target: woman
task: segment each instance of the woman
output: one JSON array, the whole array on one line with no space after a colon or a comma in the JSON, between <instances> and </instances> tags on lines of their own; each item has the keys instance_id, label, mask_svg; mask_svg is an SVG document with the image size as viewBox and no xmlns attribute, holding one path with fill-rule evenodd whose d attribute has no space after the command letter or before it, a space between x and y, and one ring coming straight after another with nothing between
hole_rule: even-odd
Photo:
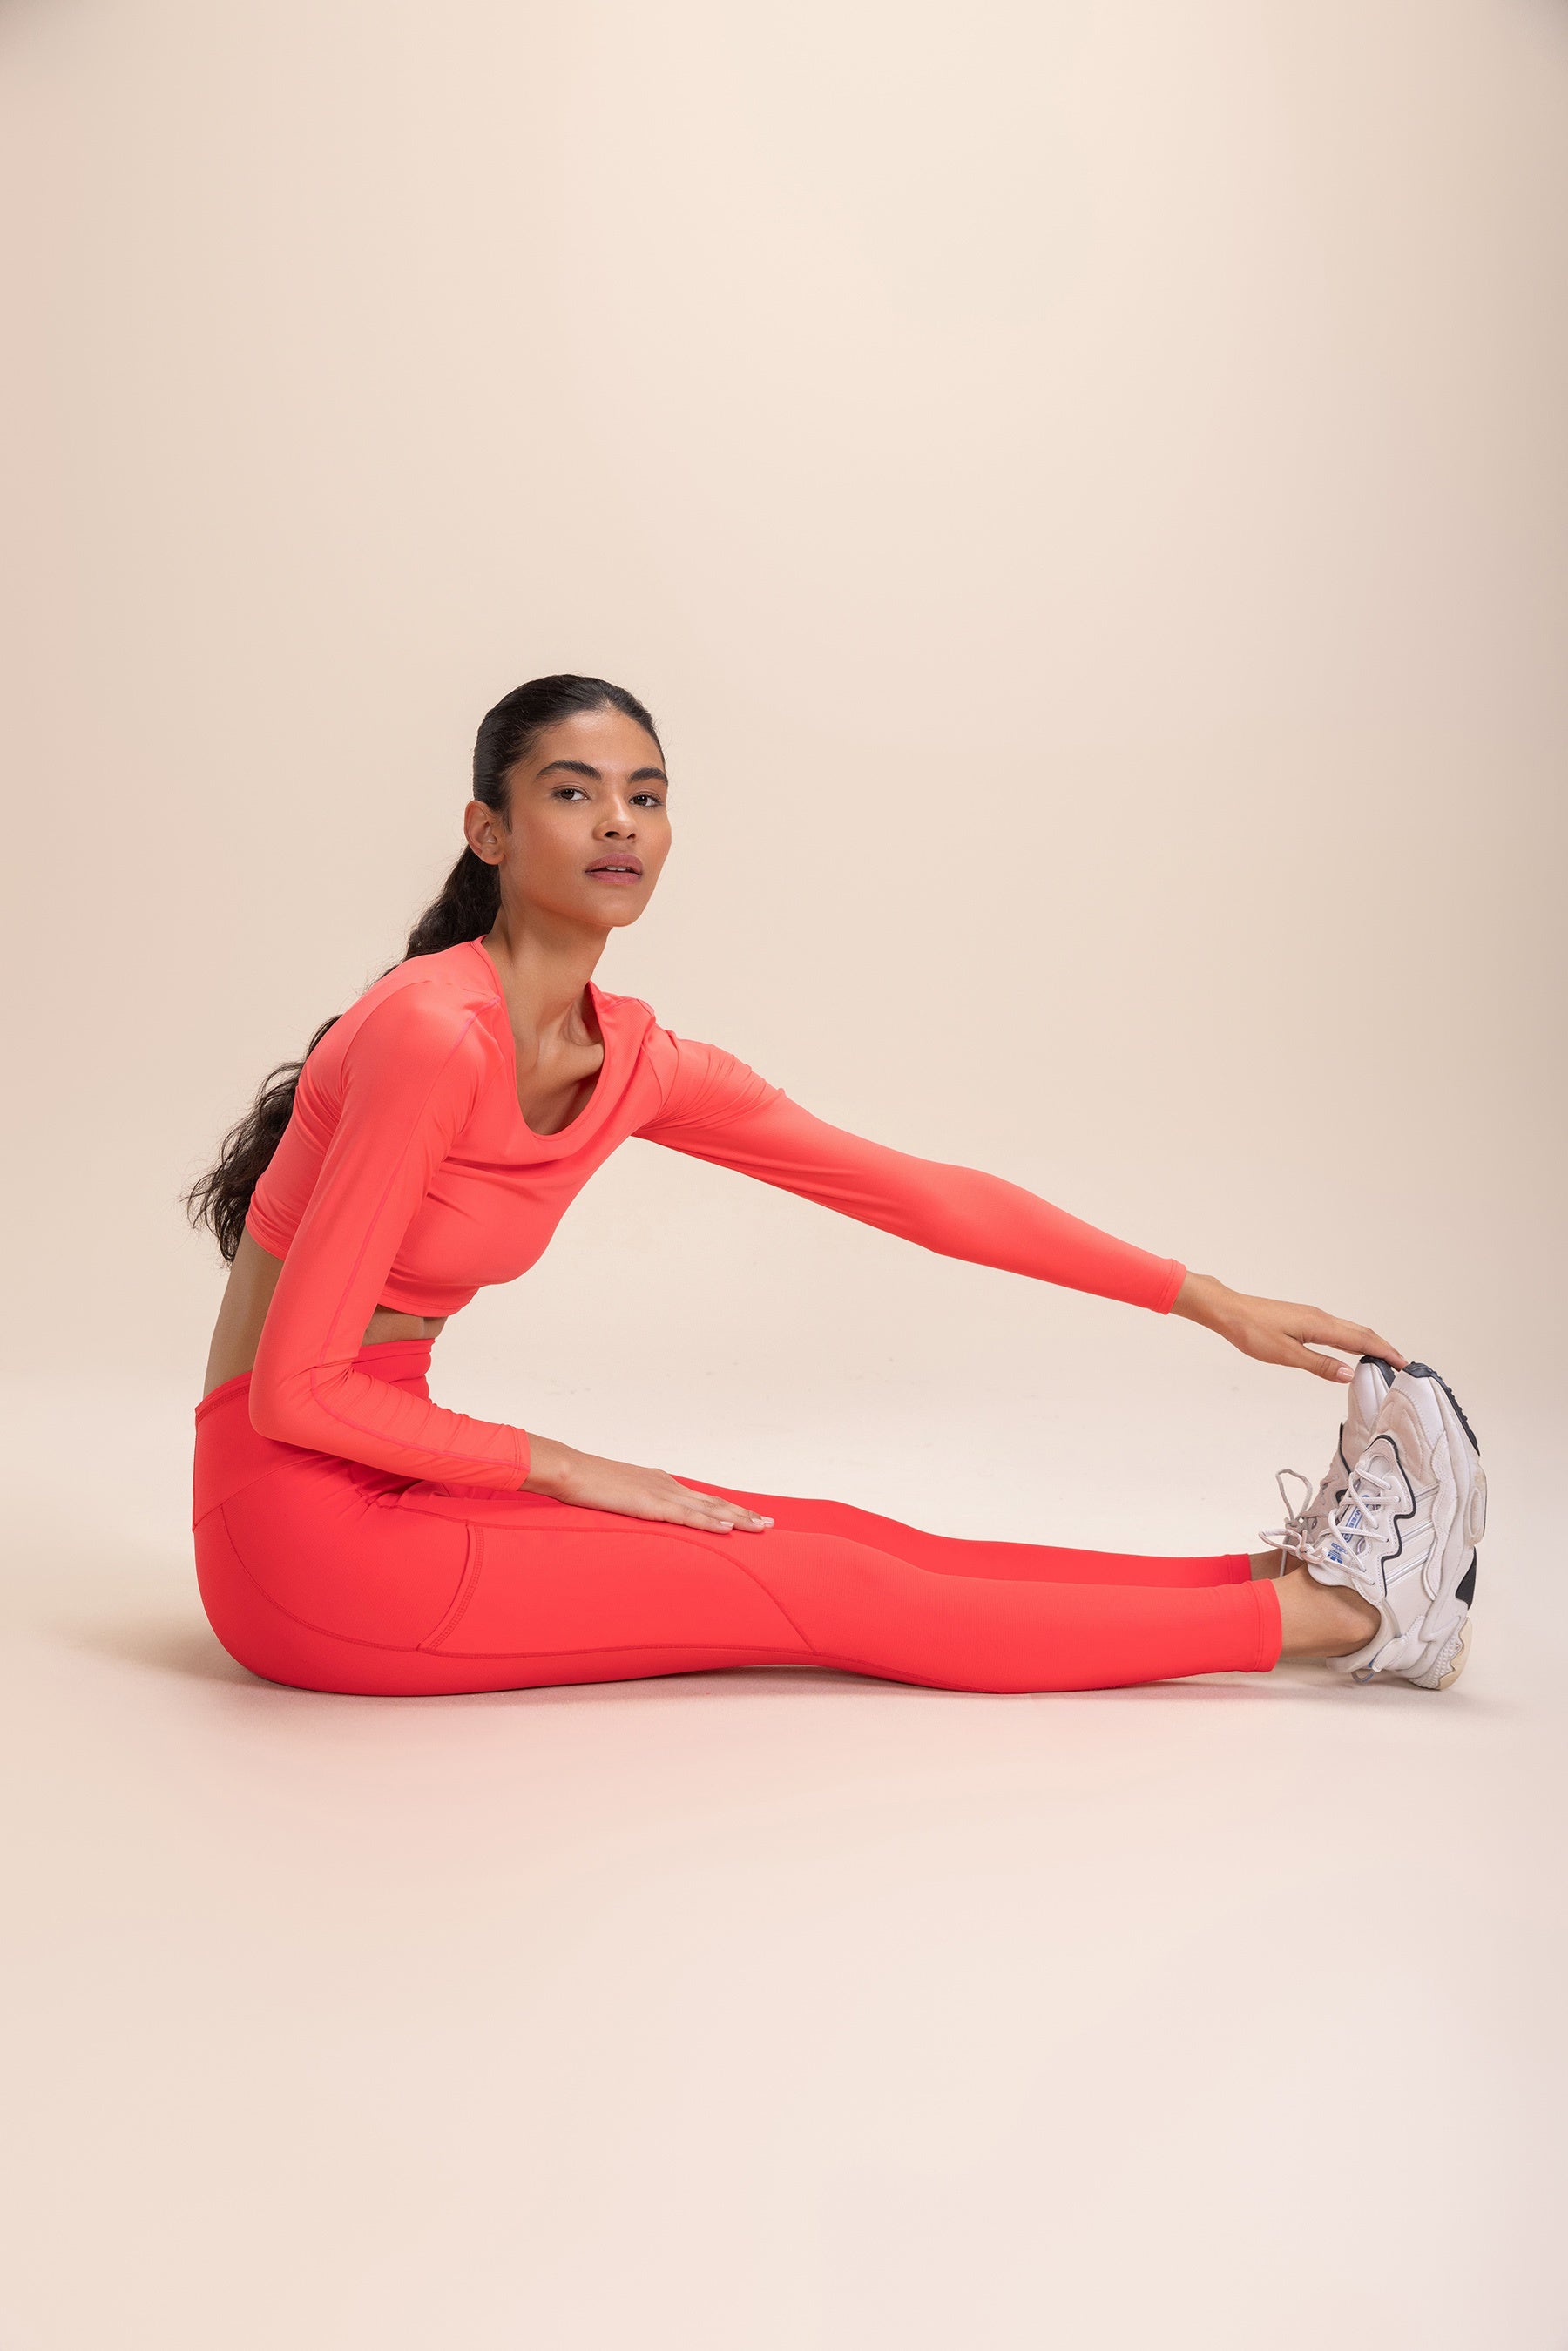
<instances>
[{"instance_id":1,"label":"woman","mask_svg":"<svg viewBox=\"0 0 1568 2351\"><path fill-rule=\"evenodd\" d=\"M596 679L558 675L518 687L480 726L463 854L396 965L313 1040L303 1062L275 1072L189 1201L232 1264L196 1416L194 1535L203 1604L229 1653L259 1676L306 1688L381 1694L464 1692L801 1661L930 1686L1004 1692L1113 1686L1321 1656L1353 1670L1444 1686L1462 1665L1485 1487L1448 1390L1371 1331L1301 1306L1244 1296L1084 1224L1000 1178L902 1154L829 1126L722 1050L673 1035L642 1000L601 990L591 978L610 932L642 914L669 852L668 780L652 717L631 694ZM947 1254L1201 1322L1248 1354L1351 1384L1350 1408L1331 1474L1263 1553L1158 1559L937 1537L848 1505L695 1485L436 1405L425 1383L433 1339L479 1286L523 1273L592 1170L629 1134L717 1162ZM1356 1372L1306 1343L1364 1353Z\"/></svg>"}]
</instances>

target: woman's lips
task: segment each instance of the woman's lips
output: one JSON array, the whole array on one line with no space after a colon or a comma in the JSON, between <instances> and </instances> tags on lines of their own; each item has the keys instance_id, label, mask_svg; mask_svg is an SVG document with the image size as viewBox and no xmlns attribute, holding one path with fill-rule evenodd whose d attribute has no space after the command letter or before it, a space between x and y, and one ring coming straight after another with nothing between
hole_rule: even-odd
<instances>
[{"instance_id":1,"label":"woman's lips","mask_svg":"<svg viewBox=\"0 0 1568 2351\"><path fill-rule=\"evenodd\" d=\"M643 878L640 865L629 866L617 863L612 866L597 865L585 869L590 877L612 883L626 884L638 882Z\"/></svg>"}]
</instances>

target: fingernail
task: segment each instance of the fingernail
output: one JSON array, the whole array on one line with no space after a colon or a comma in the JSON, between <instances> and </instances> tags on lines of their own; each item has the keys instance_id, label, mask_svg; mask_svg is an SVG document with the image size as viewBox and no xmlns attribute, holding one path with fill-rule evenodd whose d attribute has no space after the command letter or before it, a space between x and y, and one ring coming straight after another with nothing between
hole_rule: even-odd
<instances>
[{"instance_id":1,"label":"fingernail","mask_svg":"<svg viewBox=\"0 0 1568 2351\"><path fill-rule=\"evenodd\" d=\"M1348 1383L1354 1378L1353 1369L1345 1364L1336 1364L1334 1375L1339 1381Z\"/></svg>"}]
</instances>

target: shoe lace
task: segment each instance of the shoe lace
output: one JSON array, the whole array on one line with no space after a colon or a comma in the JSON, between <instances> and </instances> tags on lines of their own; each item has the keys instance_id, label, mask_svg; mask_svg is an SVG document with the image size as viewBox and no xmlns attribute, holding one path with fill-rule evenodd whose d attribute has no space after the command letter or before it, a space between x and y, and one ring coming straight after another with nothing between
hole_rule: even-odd
<instances>
[{"instance_id":1,"label":"shoe lace","mask_svg":"<svg viewBox=\"0 0 1568 2351\"><path fill-rule=\"evenodd\" d=\"M1342 1556L1348 1552L1359 1556L1364 1542L1379 1540L1385 1531L1385 1515L1400 1491L1394 1475L1365 1464L1358 1464L1351 1470L1346 1489L1329 1514L1321 1534L1305 1547L1303 1556L1308 1564L1340 1563L1333 1559L1333 1547L1337 1545ZM1354 1530L1349 1523L1354 1515L1358 1519Z\"/></svg>"},{"instance_id":2,"label":"shoe lace","mask_svg":"<svg viewBox=\"0 0 1568 2351\"><path fill-rule=\"evenodd\" d=\"M1260 1540L1281 1550L1285 1554L1304 1560L1310 1545L1309 1530L1312 1502L1316 1491L1313 1482L1303 1474L1291 1468L1280 1468L1275 1475L1286 1517L1280 1529L1260 1531ZM1298 1481L1303 1490L1301 1503L1293 1507L1285 1482L1288 1479Z\"/></svg>"}]
</instances>

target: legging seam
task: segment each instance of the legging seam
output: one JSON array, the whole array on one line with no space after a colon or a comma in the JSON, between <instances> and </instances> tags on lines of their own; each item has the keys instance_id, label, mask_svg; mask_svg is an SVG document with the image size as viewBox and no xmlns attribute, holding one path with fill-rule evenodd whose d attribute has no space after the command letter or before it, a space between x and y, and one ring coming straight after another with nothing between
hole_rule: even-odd
<instances>
[{"instance_id":1,"label":"legging seam","mask_svg":"<svg viewBox=\"0 0 1568 2351\"><path fill-rule=\"evenodd\" d=\"M214 1511L221 1510L262 1480L278 1474L277 1465L269 1463L255 1470L254 1474L225 1491L220 1499L212 1503L193 1517L193 1532Z\"/></svg>"},{"instance_id":2,"label":"legging seam","mask_svg":"<svg viewBox=\"0 0 1568 2351\"><path fill-rule=\"evenodd\" d=\"M782 1603L754 1571L747 1566L743 1559L732 1555L731 1563L749 1580L806 1648L814 1656L818 1646L790 1614ZM702 1546L695 1543L678 1530L672 1530L669 1539L695 1552L705 1559L713 1556Z\"/></svg>"},{"instance_id":3,"label":"legging seam","mask_svg":"<svg viewBox=\"0 0 1568 2351\"><path fill-rule=\"evenodd\" d=\"M653 1642L634 1641L619 1644L602 1644L562 1648L514 1651L466 1651L447 1649L425 1653L434 1657L455 1661L465 1659L505 1661L509 1658L526 1659L531 1664L568 1657L612 1656L652 1656L675 1654L687 1656L719 1656L778 1664L831 1662L814 1653L806 1660L775 1657L752 1643Z\"/></svg>"},{"instance_id":4,"label":"legging seam","mask_svg":"<svg viewBox=\"0 0 1568 2351\"><path fill-rule=\"evenodd\" d=\"M379 1509L393 1509L410 1515L419 1515L436 1521L449 1524L468 1522L454 1520L451 1513L429 1508L418 1502L409 1502L401 1494L390 1491L372 1499L371 1507ZM505 1494L507 1489L486 1489L494 1494Z\"/></svg>"},{"instance_id":5,"label":"legging seam","mask_svg":"<svg viewBox=\"0 0 1568 2351\"><path fill-rule=\"evenodd\" d=\"M419 1650L434 1653L441 1639L455 1629L463 1620L477 1588L482 1573L484 1552L484 1531L480 1525L470 1523L467 1529L467 1541L464 1569L453 1599L436 1626L415 1645Z\"/></svg>"}]
</instances>

